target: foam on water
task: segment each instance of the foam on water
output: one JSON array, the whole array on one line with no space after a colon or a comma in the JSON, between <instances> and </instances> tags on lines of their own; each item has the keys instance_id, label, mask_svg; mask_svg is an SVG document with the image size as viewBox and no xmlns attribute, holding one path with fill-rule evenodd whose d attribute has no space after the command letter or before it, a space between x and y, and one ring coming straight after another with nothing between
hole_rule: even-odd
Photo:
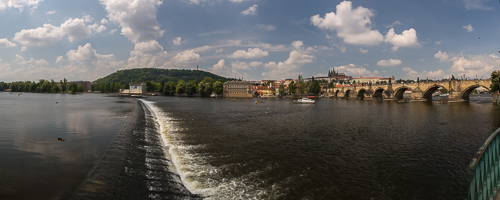
<instances>
[{"instance_id":1,"label":"foam on water","mask_svg":"<svg viewBox=\"0 0 500 200\"><path fill-rule=\"evenodd\" d=\"M223 171L239 167L240 163L223 165L218 167L212 166L205 161L211 155L196 155L195 150L205 149L204 145L189 145L184 143L180 139L178 132L185 129L176 126L176 119L170 117L168 113L164 112L156 106L154 102L140 99L152 112L159 126L159 131L168 152L165 156L173 162L175 169L170 169L175 173L179 174L182 182L191 193L198 194L207 199L251 199L276 198L282 195L283 190L278 190L278 186L274 185L270 189L263 186L267 181L263 178L262 174L271 173L272 165L258 171L249 173L238 177L226 177Z\"/></svg>"}]
</instances>

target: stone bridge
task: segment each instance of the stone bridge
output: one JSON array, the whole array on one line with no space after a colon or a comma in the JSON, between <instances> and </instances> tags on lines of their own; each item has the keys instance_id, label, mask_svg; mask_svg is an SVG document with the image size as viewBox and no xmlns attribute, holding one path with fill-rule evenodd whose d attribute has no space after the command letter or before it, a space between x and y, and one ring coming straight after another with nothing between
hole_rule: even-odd
<instances>
[{"instance_id":1,"label":"stone bridge","mask_svg":"<svg viewBox=\"0 0 500 200\"><path fill-rule=\"evenodd\" d=\"M371 100L398 100L403 99L403 94L407 89L411 89L411 101L432 101L432 95L438 88L442 87L449 91L449 102L469 101L469 94L475 89L482 86L489 90L490 90L491 80L487 79L479 79L477 80L456 80L432 82L424 82L405 84L370 85L331 88L325 89L329 97L348 99Z\"/></svg>"}]
</instances>

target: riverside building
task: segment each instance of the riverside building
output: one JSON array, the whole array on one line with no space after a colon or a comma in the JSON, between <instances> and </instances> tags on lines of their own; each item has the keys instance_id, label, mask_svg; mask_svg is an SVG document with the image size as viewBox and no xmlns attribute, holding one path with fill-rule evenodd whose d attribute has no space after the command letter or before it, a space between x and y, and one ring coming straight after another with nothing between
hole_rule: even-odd
<instances>
[{"instance_id":1,"label":"riverside building","mask_svg":"<svg viewBox=\"0 0 500 200\"><path fill-rule=\"evenodd\" d=\"M253 97L252 90L252 84L248 81L228 81L224 83L223 88L223 97L228 97L226 98L233 97Z\"/></svg>"}]
</instances>

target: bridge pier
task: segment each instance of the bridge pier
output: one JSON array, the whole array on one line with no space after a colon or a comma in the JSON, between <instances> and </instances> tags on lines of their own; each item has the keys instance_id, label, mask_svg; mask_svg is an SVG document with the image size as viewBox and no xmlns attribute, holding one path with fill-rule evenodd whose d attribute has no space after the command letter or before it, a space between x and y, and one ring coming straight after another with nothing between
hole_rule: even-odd
<instances>
[{"instance_id":1,"label":"bridge pier","mask_svg":"<svg viewBox=\"0 0 500 200\"><path fill-rule=\"evenodd\" d=\"M427 101L429 100L424 98L424 94L422 90L421 91L420 87L419 87L415 88L415 89L411 91L411 100L414 101Z\"/></svg>"}]
</instances>

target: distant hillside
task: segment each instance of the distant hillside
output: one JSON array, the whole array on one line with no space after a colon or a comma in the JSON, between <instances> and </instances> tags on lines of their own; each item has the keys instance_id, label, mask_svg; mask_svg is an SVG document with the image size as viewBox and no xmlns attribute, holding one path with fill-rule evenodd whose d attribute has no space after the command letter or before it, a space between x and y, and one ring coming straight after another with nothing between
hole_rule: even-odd
<instances>
[{"instance_id":1,"label":"distant hillside","mask_svg":"<svg viewBox=\"0 0 500 200\"><path fill-rule=\"evenodd\" d=\"M135 69L121 70L111 74L107 76L96 80L96 82L101 83L113 83L128 84L132 82L136 83L148 81L157 82L166 81L164 82L172 81L176 82L182 79L187 82L193 80L197 79L199 81L203 80L207 76L213 78L214 80L223 79L224 81L233 80L232 78L227 78L208 72L204 71L192 70L168 69L143 68L141 69Z\"/></svg>"}]
</instances>

